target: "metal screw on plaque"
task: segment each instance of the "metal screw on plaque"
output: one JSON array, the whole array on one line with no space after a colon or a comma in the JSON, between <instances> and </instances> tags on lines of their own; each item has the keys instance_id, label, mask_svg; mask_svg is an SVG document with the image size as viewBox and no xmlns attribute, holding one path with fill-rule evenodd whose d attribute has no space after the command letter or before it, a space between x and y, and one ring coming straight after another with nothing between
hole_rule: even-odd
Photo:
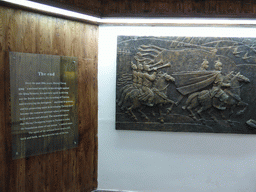
<instances>
[{"instance_id":1,"label":"metal screw on plaque","mask_svg":"<svg viewBox=\"0 0 256 192\"><path fill-rule=\"evenodd\" d=\"M75 61L71 62L74 64L77 62Z\"/></svg>"},{"instance_id":2,"label":"metal screw on plaque","mask_svg":"<svg viewBox=\"0 0 256 192\"><path fill-rule=\"evenodd\" d=\"M17 153L16 151L16 155L19 155L18 151Z\"/></svg>"},{"instance_id":3,"label":"metal screw on plaque","mask_svg":"<svg viewBox=\"0 0 256 192\"><path fill-rule=\"evenodd\" d=\"M74 143L75 144L77 144L75 140Z\"/></svg>"}]
</instances>

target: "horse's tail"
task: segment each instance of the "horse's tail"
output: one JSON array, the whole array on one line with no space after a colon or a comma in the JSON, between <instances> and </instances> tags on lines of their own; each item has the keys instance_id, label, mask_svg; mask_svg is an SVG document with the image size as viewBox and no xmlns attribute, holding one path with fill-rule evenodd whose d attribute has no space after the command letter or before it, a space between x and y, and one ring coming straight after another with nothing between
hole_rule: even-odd
<instances>
[{"instance_id":1,"label":"horse's tail","mask_svg":"<svg viewBox=\"0 0 256 192\"><path fill-rule=\"evenodd\" d=\"M122 94L122 92L126 90L127 89L128 89L134 85L132 84L128 84L124 86L119 90L120 94Z\"/></svg>"},{"instance_id":2,"label":"horse's tail","mask_svg":"<svg viewBox=\"0 0 256 192\"><path fill-rule=\"evenodd\" d=\"M128 92L129 93L133 88L134 90L133 84L129 84L125 86L121 89L120 89L119 93L120 91L120 95L117 101L118 105L121 106L123 102L124 98Z\"/></svg>"},{"instance_id":3,"label":"horse's tail","mask_svg":"<svg viewBox=\"0 0 256 192\"><path fill-rule=\"evenodd\" d=\"M124 99L125 101L130 98L131 99L132 99L138 96L139 94L139 90L136 88L135 88L130 91L128 92L130 93L127 93Z\"/></svg>"},{"instance_id":4,"label":"horse's tail","mask_svg":"<svg viewBox=\"0 0 256 192\"><path fill-rule=\"evenodd\" d=\"M121 108L123 108L128 104L130 103L128 102L133 102L134 99L138 97L139 94L140 96L140 90L138 88L134 88L128 92L123 99L123 101L121 105Z\"/></svg>"}]
</instances>

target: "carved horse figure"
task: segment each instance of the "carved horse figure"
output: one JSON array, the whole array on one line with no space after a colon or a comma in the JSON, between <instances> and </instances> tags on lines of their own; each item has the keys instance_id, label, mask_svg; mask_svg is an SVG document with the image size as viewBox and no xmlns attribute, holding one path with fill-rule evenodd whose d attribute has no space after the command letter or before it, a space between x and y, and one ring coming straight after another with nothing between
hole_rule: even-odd
<instances>
[{"instance_id":1,"label":"carved horse figure","mask_svg":"<svg viewBox=\"0 0 256 192\"><path fill-rule=\"evenodd\" d=\"M227 100L225 100L226 107L229 108L230 108L231 112L229 116L230 117L233 113L234 115L234 108L237 107L242 107L242 109L237 112L236 115L240 115L243 114L246 109L248 105L248 104L241 100L240 95L240 83L238 82L242 82L249 83L250 81L248 78L240 74L240 72L239 72L231 79L230 83L231 85L229 89L226 89L224 90L229 96Z\"/></svg>"},{"instance_id":2,"label":"carved horse figure","mask_svg":"<svg viewBox=\"0 0 256 192\"><path fill-rule=\"evenodd\" d=\"M199 116L201 119L202 117L201 113L204 111L213 107L215 108L217 107L213 105L215 99L219 101L217 102L221 102L221 107L217 108L218 109L225 110L230 107L232 114L228 116L230 117L233 113L233 111L236 106L243 106L244 108L240 110L237 114L238 115L242 114L245 111L248 104L242 101L240 97L240 87L239 83L242 82L246 82L246 83L250 82L250 80L244 76L239 73L241 72L239 72L230 79L230 87L225 89L224 88L224 93L219 97L218 98L214 97L211 96L210 90L205 90L198 92L196 92L190 95L189 96L184 107L181 108L186 109L190 112L193 119L198 120L193 110L194 110L199 107L201 107L196 112Z\"/></svg>"},{"instance_id":3,"label":"carved horse figure","mask_svg":"<svg viewBox=\"0 0 256 192\"><path fill-rule=\"evenodd\" d=\"M121 107L122 110L126 110L124 111L131 116L134 120L138 121L138 119L134 113L133 110L137 109L136 110L141 113L142 117L143 117L147 120L149 120L149 119L146 114L142 112L143 107L148 106L152 106L150 107L156 106L162 104L175 103L175 102L167 98L166 94L168 85L170 81L174 81L174 78L166 73L159 72L153 84L152 90L154 94L154 97L152 103L154 105L148 105L147 101L142 101L144 100L140 99L142 95L143 94L139 88L135 86L128 92L123 100Z\"/></svg>"}]
</instances>

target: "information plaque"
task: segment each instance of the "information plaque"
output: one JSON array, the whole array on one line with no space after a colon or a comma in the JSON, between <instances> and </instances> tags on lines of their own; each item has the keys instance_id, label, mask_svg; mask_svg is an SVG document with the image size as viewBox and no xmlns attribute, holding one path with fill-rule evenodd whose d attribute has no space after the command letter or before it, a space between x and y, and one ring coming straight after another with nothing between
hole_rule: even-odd
<instances>
[{"instance_id":1,"label":"information plaque","mask_svg":"<svg viewBox=\"0 0 256 192\"><path fill-rule=\"evenodd\" d=\"M12 158L16 159L63 150L74 148L78 146L78 126L77 103L77 58L73 57L46 55L11 52L9 53L10 70L11 102L11 120L12 142Z\"/></svg>"}]
</instances>

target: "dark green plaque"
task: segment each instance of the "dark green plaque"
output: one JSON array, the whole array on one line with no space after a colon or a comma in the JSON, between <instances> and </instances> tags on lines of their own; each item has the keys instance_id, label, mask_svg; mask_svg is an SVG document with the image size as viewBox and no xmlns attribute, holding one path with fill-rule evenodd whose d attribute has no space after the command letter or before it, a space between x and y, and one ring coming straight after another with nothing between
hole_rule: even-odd
<instances>
[{"instance_id":1,"label":"dark green plaque","mask_svg":"<svg viewBox=\"0 0 256 192\"><path fill-rule=\"evenodd\" d=\"M11 97L12 145L12 153L13 159L17 159L47 153L74 148L78 146L78 127L77 104L77 58L73 57L47 55L10 52L9 56L10 66Z\"/></svg>"},{"instance_id":2,"label":"dark green plaque","mask_svg":"<svg viewBox=\"0 0 256 192\"><path fill-rule=\"evenodd\" d=\"M191 132L232 133L256 134L256 108L255 104L256 92L256 38L200 37L171 37L119 36L117 40L117 68L116 101L116 129L121 130L141 130L158 131Z\"/></svg>"}]
</instances>

